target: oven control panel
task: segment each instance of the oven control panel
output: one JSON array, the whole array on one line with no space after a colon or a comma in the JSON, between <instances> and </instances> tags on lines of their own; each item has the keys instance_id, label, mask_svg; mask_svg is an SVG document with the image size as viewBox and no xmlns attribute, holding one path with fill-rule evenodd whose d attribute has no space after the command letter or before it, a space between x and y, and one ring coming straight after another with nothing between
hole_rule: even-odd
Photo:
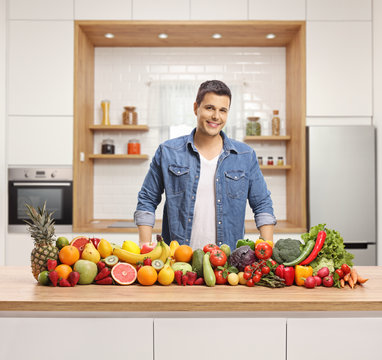
<instances>
[{"instance_id":1,"label":"oven control panel","mask_svg":"<svg viewBox=\"0 0 382 360\"><path fill-rule=\"evenodd\" d=\"M58 181L65 180L72 181L73 177L72 170L71 168L8 168L9 181L30 180L30 181L37 180L60 180Z\"/></svg>"}]
</instances>

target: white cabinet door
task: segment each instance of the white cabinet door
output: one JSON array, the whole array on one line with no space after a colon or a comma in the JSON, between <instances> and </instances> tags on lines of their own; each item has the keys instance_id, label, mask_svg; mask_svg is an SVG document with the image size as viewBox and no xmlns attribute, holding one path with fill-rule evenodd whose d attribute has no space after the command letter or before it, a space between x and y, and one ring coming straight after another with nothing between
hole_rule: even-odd
<instances>
[{"instance_id":1,"label":"white cabinet door","mask_svg":"<svg viewBox=\"0 0 382 360\"><path fill-rule=\"evenodd\" d=\"M305 0L249 0L249 19L252 20L305 20Z\"/></svg>"},{"instance_id":2,"label":"white cabinet door","mask_svg":"<svg viewBox=\"0 0 382 360\"><path fill-rule=\"evenodd\" d=\"M132 0L75 0L75 19L80 20L130 20L132 17Z\"/></svg>"},{"instance_id":3,"label":"white cabinet door","mask_svg":"<svg viewBox=\"0 0 382 360\"><path fill-rule=\"evenodd\" d=\"M182 318L180 319L154 319L154 360L174 360L217 359L221 360L244 359L250 359L285 360L286 332L286 319L266 318L259 319L253 318Z\"/></svg>"},{"instance_id":4,"label":"white cabinet door","mask_svg":"<svg viewBox=\"0 0 382 360\"><path fill-rule=\"evenodd\" d=\"M307 0L307 20L372 20L372 0Z\"/></svg>"},{"instance_id":5,"label":"white cabinet door","mask_svg":"<svg viewBox=\"0 0 382 360\"><path fill-rule=\"evenodd\" d=\"M382 318L328 318L318 319L287 319L287 359L294 360L320 360L325 359L329 360L342 359L350 360L371 359L376 359L381 357L380 340L382 332Z\"/></svg>"},{"instance_id":6,"label":"white cabinet door","mask_svg":"<svg viewBox=\"0 0 382 360\"><path fill-rule=\"evenodd\" d=\"M189 0L163 0L159 1L145 0L133 0L133 20L190 20L190 4Z\"/></svg>"},{"instance_id":7,"label":"white cabinet door","mask_svg":"<svg viewBox=\"0 0 382 360\"><path fill-rule=\"evenodd\" d=\"M9 11L9 19L13 20L15 19L19 20L24 19L34 19L38 20L40 19L69 20L73 20L73 2L64 0L12 0L8 1Z\"/></svg>"},{"instance_id":8,"label":"white cabinet door","mask_svg":"<svg viewBox=\"0 0 382 360\"><path fill-rule=\"evenodd\" d=\"M211 0L207 1L203 0L191 0L190 3L190 10L191 8L190 17L191 20L248 20L248 5L247 0Z\"/></svg>"},{"instance_id":9,"label":"white cabinet door","mask_svg":"<svg viewBox=\"0 0 382 360\"><path fill-rule=\"evenodd\" d=\"M307 116L372 116L372 28L370 22L309 22L307 26Z\"/></svg>"},{"instance_id":10,"label":"white cabinet door","mask_svg":"<svg viewBox=\"0 0 382 360\"><path fill-rule=\"evenodd\" d=\"M8 165L72 165L73 153L73 117L26 117L8 116L8 139L7 143Z\"/></svg>"},{"instance_id":11,"label":"white cabinet door","mask_svg":"<svg viewBox=\"0 0 382 360\"><path fill-rule=\"evenodd\" d=\"M12 115L73 115L73 58L74 50L73 21L10 21L9 28L9 63L8 67L9 75L9 99L8 113Z\"/></svg>"},{"instance_id":12,"label":"white cabinet door","mask_svg":"<svg viewBox=\"0 0 382 360\"><path fill-rule=\"evenodd\" d=\"M15 360L25 359L54 360L73 360L90 359L94 360L117 359L130 359L153 360L153 319L143 319L89 318L0 318L0 359ZM71 288L66 290L70 292Z\"/></svg>"}]
</instances>

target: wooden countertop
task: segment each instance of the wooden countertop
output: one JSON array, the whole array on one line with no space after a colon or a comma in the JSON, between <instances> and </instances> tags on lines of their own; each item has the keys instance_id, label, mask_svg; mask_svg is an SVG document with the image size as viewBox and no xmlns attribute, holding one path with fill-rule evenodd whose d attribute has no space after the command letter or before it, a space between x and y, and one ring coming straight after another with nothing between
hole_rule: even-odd
<instances>
[{"instance_id":1,"label":"wooden countertop","mask_svg":"<svg viewBox=\"0 0 382 360\"><path fill-rule=\"evenodd\" d=\"M357 267L358 271L362 276L371 279L363 286L358 286L353 290L348 287L343 289L321 287L313 289L295 286L278 289L273 289L256 286L252 288L240 285L236 286L222 285L211 288L204 286L151 286L145 287L140 285L120 286L79 285L73 288L47 287L38 285L32 275L29 267L0 267L0 311L80 311L91 312L98 311L115 312L141 312L204 311L208 312L219 311L237 312L266 311L382 311L382 267Z\"/></svg>"}]
</instances>

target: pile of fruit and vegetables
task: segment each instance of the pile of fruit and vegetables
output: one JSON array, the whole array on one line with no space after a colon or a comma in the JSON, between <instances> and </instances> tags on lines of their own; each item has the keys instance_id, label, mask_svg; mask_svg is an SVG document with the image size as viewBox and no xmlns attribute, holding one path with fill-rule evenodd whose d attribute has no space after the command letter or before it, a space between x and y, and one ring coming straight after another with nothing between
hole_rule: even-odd
<instances>
[{"instance_id":1,"label":"pile of fruit and vegetables","mask_svg":"<svg viewBox=\"0 0 382 360\"><path fill-rule=\"evenodd\" d=\"M175 284L183 286L202 285L210 287L227 284L232 286L245 285L249 287L260 286L275 288L295 285L313 288L320 286L343 288L347 285L352 289L368 280L362 277L353 266L353 255L346 251L342 238L337 231L326 228L324 223L317 225L301 236L301 241L297 239L280 239L275 243L261 239L254 241L247 239L238 239L235 250L224 244L220 247L215 244L208 244L202 249L195 250L174 240L168 246L158 234L157 241L139 247L134 241L126 241L120 246L103 239L78 236L70 241L64 237L55 238L54 220L44 206L40 208L27 207L29 229L35 245L31 255L32 273L41 285L46 285L66 287L91 284L104 285L128 285L136 283L147 286L157 284L165 286Z\"/></svg>"}]
</instances>

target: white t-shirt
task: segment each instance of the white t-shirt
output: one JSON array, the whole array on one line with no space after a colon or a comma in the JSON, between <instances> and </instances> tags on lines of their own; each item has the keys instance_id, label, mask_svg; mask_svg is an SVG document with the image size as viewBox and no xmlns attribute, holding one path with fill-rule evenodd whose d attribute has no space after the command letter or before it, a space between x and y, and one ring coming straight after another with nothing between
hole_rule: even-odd
<instances>
[{"instance_id":1,"label":"white t-shirt","mask_svg":"<svg viewBox=\"0 0 382 360\"><path fill-rule=\"evenodd\" d=\"M209 160L205 159L200 153L200 174L195 203L190 245L194 249L202 249L207 244L212 243L216 243L216 224L215 177L218 159L220 154L213 159Z\"/></svg>"}]
</instances>

